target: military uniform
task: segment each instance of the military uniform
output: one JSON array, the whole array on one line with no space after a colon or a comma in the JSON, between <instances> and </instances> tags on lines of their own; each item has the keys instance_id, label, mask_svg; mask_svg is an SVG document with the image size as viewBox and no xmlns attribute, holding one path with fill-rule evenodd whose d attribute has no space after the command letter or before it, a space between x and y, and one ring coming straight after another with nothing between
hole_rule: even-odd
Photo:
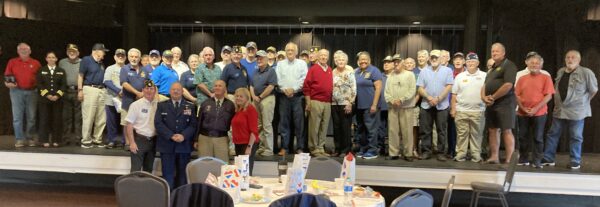
<instances>
[{"instance_id":1,"label":"military uniform","mask_svg":"<svg viewBox=\"0 0 600 207\"><path fill-rule=\"evenodd\" d=\"M51 68L48 66L43 66L38 72L36 76L38 93L39 93L41 97L38 102L40 119L39 122L39 141L43 143L49 143L49 134L52 134L52 143L61 143L63 132L62 118L63 102L62 98L67 88L66 81L66 75L65 70L59 67L55 66ZM48 98L51 96L56 96L59 98L55 101L52 101Z\"/></svg>"},{"instance_id":2,"label":"military uniform","mask_svg":"<svg viewBox=\"0 0 600 207\"><path fill-rule=\"evenodd\" d=\"M185 169L190 160L194 136L196 133L197 118L196 117L196 108L194 104L186 101L182 99L178 101L170 100L159 103L157 109L154 121L157 134L157 140L156 149L160 153L162 168L162 172L163 176L168 183L171 189L178 187L187 183ZM176 142L171 139L175 134L181 134L184 138L183 142Z\"/></svg>"}]
</instances>

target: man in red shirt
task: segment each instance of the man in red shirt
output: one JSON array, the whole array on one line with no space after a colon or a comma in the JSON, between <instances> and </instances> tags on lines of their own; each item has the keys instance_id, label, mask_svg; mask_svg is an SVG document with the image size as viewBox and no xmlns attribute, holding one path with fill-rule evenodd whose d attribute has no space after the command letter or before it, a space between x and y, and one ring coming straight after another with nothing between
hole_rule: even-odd
<instances>
[{"instance_id":1,"label":"man in red shirt","mask_svg":"<svg viewBox=\"0 0 600 207\"><path fill-rule=\"evenodd\" d=\"M4 74L5 78L5 86L9 88L13 117L13 126L16 140L15 147L19 148L24 146L27 139L29 141L28 145L34 147L35 143L32 136L35 132L37 95L35 89L36 85L36 81L35 77L41 65L38 61L30 57L31 51L30 46L25 43L20 43L17 47L18 57L10 59L8 63ZM25 114L26 120L26 131L23 130L24 122L23 118Z\"/></svg>"},{"instance_id":2,"label":"man in red shirt","mask_svg":"<svg viewBox=\"0 0 600 207\"><path fill-rule=\"evenodd\" d=\"M333 81L332 68L327 64L329 57L329 51L325 49L321 49L318 53L317 62L309 69L304 82L303 91L307 103L305 111L307 112L309 117L308 138L308 144L310 152L315 156L329 156L324 149L325 140L331 113L331 104L333 89Z\"/></svg>"},{"instance_id":3,"label":"man in red shirt","mask_svg":"<svg viewBox=\"0 0 600 207\"><path fill-rule=\"evenodd\" d=\"M517 115L519 126L519 150L520 152L519 165L529 165L530 161L528 155L531 150L533 158L532 163L532 167L542 168L541 162L543 157L543 149L544 145L543 136L547 113L547 103L552 97L555 92L554 86L551 77L540 72L543 62L542 57L536 53L527 56L526 61L527 67L530 73L520 78L516 84L515 93L517 97L517 102L519 107ZM533 137L529 137L529 130L533 130ZM533 147L528 146L533 142Z\"/></svg>"}]
</instances>

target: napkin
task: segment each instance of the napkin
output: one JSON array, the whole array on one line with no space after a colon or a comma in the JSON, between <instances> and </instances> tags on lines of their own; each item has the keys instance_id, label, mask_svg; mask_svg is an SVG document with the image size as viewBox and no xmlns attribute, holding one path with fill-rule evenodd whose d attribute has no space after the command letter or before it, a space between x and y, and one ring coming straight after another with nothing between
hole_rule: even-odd
<instances>
[{"instance_id":1,"label":"napkin","mask_svg":"<svg viewBox=\"0 0 600 207\"><path fill-rule=\"evenodd\" d=\"M355 183L355 158L353 154L352 153L348 153L344 158L343 161L340 176L343 180L347 180L345 179L350 178L351 182L354 183Z\"/></svg>"},{"instance_id":2,"label":"napkin","mask_svg":"<svg viewBox=\"0 0 600 207\"><path fill-rule=\"evenodd\" d=\"M304 180L304 174L305 174L302 168L289 168L288 171L287 181L285 183L286 192L288 195L291 194L299 193L303 192Z\"/></svg>"},{"instance_id":3,"label":"napkin","mask_svg":"<svg viewBox=\"0 0 600 207\"><path fill-rule=\"evenodd\" d=\"M303 180L305 176L308 168L309 164L311 158L309 153L301 153L299 154L295 154L293 162L292 167L293 168L301 169L303 174L302 175ZM288 173L288 178L290 177Z\"/></svg>"}]
</instances>

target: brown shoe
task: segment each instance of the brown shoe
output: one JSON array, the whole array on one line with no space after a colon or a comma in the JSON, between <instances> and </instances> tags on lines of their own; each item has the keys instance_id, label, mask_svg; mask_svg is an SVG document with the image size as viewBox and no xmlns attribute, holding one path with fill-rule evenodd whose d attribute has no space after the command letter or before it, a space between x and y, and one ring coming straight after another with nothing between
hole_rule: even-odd
<instances>
[{"instance_id":1,"label":"brown shoe","mask_svg":"<svg viewBox=\"0 0 600 207\"><path fill-rule=\"evenodd\" d=\"M281 149L279 153L277 154L280 156L285 156L286 152L284 149Z\"/></svg>"}]
</instances>

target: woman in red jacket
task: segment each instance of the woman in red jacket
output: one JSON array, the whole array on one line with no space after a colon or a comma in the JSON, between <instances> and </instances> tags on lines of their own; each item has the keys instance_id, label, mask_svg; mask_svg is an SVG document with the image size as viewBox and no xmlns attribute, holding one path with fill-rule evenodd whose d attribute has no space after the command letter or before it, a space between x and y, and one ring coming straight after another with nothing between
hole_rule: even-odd
<instances>
[{"instance_id":1,"label":"woman in red jacket","mask_svg":"<svg viewBox=\"0 0 600 207\"><path fill-rule=\"evenodd\" d=\"M246 88L239 88L234 92L236 113L233 118L231 123L232 133L232 139L235 146L235 151L237 155L249 155L249 170L251 176L252 174L255 154L258 148L259 141L258 132L258 113L255 107L250 100L250 91Z\"/></svg>"}]
</instances>

